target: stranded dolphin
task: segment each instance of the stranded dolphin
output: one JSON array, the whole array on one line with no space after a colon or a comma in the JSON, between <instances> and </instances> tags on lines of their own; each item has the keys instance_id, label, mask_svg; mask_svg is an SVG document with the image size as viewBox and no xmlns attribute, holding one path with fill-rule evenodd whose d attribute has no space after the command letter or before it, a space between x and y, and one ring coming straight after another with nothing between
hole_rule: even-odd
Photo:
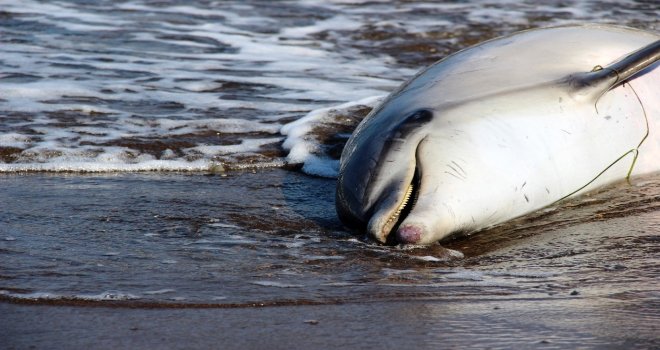
<instances>
[{"instance_id":1,"label":"stranded dolphin","mask_svg":"<svg viewBox=\"0 0 660 350\"><path fill-rule=\"evenodd\" d=\"M345 225L367 232L380 242L393 241L414 244L430 244L454 233L476 231L533 211L576 194L631 175L660 171L660 35L629 28L605 25L582 25L530 30L485 42L454 54L432 65L404 84L363 120L346 144L341 157L336 196L337 213Z\"/></svg>"}]
</instances>

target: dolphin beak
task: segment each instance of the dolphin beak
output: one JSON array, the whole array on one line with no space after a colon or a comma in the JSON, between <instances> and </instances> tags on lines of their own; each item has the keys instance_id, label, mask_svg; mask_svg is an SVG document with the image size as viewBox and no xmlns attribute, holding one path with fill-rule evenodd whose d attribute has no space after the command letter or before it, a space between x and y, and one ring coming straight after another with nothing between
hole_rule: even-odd
<instances>
[{"instance_id":1,"label":"dolphin beak","mask_svg":"<svg viewBox=\"0 0 660 350\"><path fill-rule=\"evenodd\" d=\"M397 189L385 194L379 202L378 208L374 213L369 221L367 230L370 235L382 243L396 243L396 239L399 238L400 243L412 243L414 242L401 241L400 237L396 237L390 233L397 231L398 227L411 211L416 202L419 191L419 175L415 166L410 168L412 168L408 175L400 184Z\"/></svg>"}]
</instances>

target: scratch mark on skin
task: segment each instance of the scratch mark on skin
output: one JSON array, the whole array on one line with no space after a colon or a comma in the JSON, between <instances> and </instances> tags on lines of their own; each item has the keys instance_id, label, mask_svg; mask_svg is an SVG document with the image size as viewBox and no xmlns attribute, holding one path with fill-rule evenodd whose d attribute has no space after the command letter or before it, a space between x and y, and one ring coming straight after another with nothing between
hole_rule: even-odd
<instances>
[{"instance_id":1,"label":"scratch mark on skin","mask_svg":"<svg viewBox=\"0 0 660 350\"><path fill-rule=\"evenodd\" d=\"M571 135L573 134L568 131L564 129L560 129L560 130L569 135Z\"/></svg>"},{"instance_id":2,"label":"scratch mark on skin","mask_svg":"<svg viewBox=\"0 0 660 350\"><path fill-rule=\"evenodd\" d=\"M448 164L447 163L447 167L448 167L452 170L458 175L459 173L452 165Z\"/></svg>"},{"instance_id":3,"label":"scratch mark on skin","mask_svg":"<svg viewBox=\"0 0 660 350\"><path fill-rule=\"evenodd\" d=\"M447 173L454 176L459 179L464 180L468 179L467 178L464 173L459 171L454 167L451 164L447 164L447 167L451 169L454 172L444 171ZM451 162L458 166L459 169L460 167L455 162Z\"/></svg>"},{"instance_id":4,"label":"scratch mark on skin","mask_svg":"<svg viewBox=\"0 0 660 350\"><path fill-rule=\"evenodd\" d=\"M443 203L443 206L446 207L448 212L453 220L457 219L456 218L456 216L453 210L450 206L445 203Z\"/></svg>"},{"instance_id":5,"label":"scratch mark on skin","mask_svg":"<svg viewBox=\"0 0 660 350\"><path fill-rule=\"evenodd\" d=\"M521 190L525 187L526 183L526 181L522 184L521 189Z\"/></svg>"},{"instance_id":6,"label":"scratch mark on skin","mask_svg":"<svg viewBox=\"0 0 660 350\"><path fill-rule=\"evenodd\" d=\"M460 180L464 180L464 179L455 174L448 171L445 171L445 173L450 175Z\"/></svg>"},{"instance_id":7,"label":"scratch mark on skin","mask_svg":"<svg viewBox=\"0 0 660 350\"><path fill-rule=\"evenodd\" d=\"M457 163L454 161L451 162L458 167L464 176L467 176L467 174L463 168Z\"/></svg>"},{"instance_id":8,"label":"scratch mark on skin","mask_svg":"<svg viewBox=\"0 0 660 350\"><path fill-rule=\"evenodd\" d=\"M529 203L529 199L527 195L525 194L524 193L524 197L527 203Z\"/></svg>"},{"instance_id":9,"label":"scratch mark on skin","mask_svg":"<svg viewBox=\"0 0 660 350\"><path fill-rule=\"evenodd\" d=\"M491 220L497 213L497 210L493 211L487 218L487 220Z\"/></svg>"}]
</instances>

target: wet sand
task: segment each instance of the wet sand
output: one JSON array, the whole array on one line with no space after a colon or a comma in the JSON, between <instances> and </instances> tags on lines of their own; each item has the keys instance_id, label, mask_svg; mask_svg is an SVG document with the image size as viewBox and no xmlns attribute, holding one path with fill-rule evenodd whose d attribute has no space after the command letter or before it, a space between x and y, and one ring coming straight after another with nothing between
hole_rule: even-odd
<instances>
[{"instance_id":1,"label":"wet sand","mask_svg":"<svg viewBox=\"0 0 660 350\"><path fill-rule=\"evenodd\" d=\"M169 348L467 348L574 348L651 349L660 347L660 304L658 300L658 250L660 179L657 175L635 179L632 186L623 182L475 235L444 242L446 246L464 251L466 259L447 261L434 259L438 246L412 250L377 245L343 230L335 217L333 203L334 180L314 178L292 171L275 169L221 174L103 174L91 175L41 174L0 176L0 239L0 335L4 349Z\"/></svg>"},{"instance_id":2,"label":"wet sand","mask_svg":"<svg viewBox=\"0 0 660 350\"><path fill-rule=\"evenodd\" d=\"M416 348L420 349L461 348L571 349L575 348L622 349L651 349L660 346L657 336L657 318L644 319L646 304L633 301L591 300L587 297L575 296L551 300L474 301L470 300L449 302L421 300L330 305L221 309L137 309L0 304L0 335L6 349L57 349L139 349L143 348L184 349L220 348L225 349L322 349L345 348Z\"/></svg>"}]
</instances>

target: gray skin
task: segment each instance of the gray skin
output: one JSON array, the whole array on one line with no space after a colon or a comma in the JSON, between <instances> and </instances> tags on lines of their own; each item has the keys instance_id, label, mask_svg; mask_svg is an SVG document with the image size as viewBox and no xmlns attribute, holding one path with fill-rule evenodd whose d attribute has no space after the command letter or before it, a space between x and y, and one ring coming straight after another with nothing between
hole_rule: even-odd
<instances>
[{"instance_id":1,"label":"gray skin","mask_svg":"<svg viewBox=\"0 0 660 350\"><path fill-rule=\"evenodd\" d=\"M538 209L585 190L629 176L633 169L647 172L660 170L656 155L660 140L653 132L647 141L648 129L660 126L658 88L660 45L657 34L617 26L587 25L534 30L488 41L448 57L424 70L393 93L364 119L347 143L342 154L336 192L336 210L341 221L347 226L368 234L377 240L410 244L430 244L459 231L476 231ZM636 115L636 125L628 122L629 129L614 128L611 135L604 135L602 131L614 124L603 121L604 112L610 120ZM634 81L635 91L625 84ZM648 151L639 151L643 142ZM571 129L570 138L564 133Z\"/></svg>"}]
</instances>

